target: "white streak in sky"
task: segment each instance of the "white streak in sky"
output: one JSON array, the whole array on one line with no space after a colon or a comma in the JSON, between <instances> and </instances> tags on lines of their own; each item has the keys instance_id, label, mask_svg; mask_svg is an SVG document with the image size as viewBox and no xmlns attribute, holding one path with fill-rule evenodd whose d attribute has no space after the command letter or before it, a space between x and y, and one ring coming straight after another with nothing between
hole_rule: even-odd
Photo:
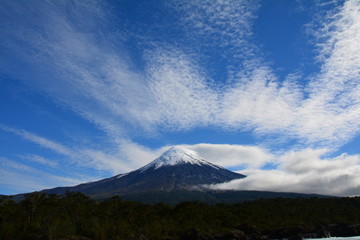
<instances>
[{"instance_id":1,"label":"white streak in sky","mask_svg":"<svg viewBox=\"0 0 360 240\"><path fill-rule=\"evenodd\" d=\"M82 183L81 182L94 180L95 179L85 177L76 179L76 178L57 175L51 174L34 168L16 161L5 158L0 157L0 184L6 188L9 188L10 194L22 192L37 191L47 188L58 186L69 186L74 185ZM46 181L43 180L46 179Z\"/></svg>"},{"instance_id":2,"label":"white streak in sky","mask_svg":"<svg viewBox=\"0 0 360 240\"><path fill-rule=\"evenodd\" d=\"M130 169L126 165L131 163L123 164L128 160L123 158L121 152L107 152L103 150L92 149L77 147L69 147L30 132L20 129L11 128L9 127L0 125L0 129L14 134L19 136L42 147L50 150L56 153L67 157L66 165L70 167L73 163L77 166L87 167L93 169L109 171L113 174L129 170ZM38 156L32 155L28 155L29 158L39 162L39 161L44 163L44 159L39 159Z\"/></svg>"},{"instance_id":3,"label":"white streak in sky","mask_svg":"<svg viewBox=\"0 0 360 240\"><path fill-rule=\"evenodd\" d=\"M232 83L224 87L214 79L209 79L207 71L194 55L186 53L169 43L165 49L162 43L144 52L145 70L141 70L135 67L125 45L120 41L117 48L112 47L112 38L126 38L126 32L108 33L111 37L102 41L97 40L104 32L96 32L97 25L108 26L104 6L90 2L89 10L82 5L76 13L76 18L62 12L63 6L50 3L37 4L44 9L36 19L29 19L30 27L13 31L5 24L5 36L25 41L28 47L37 53L22 51L22 46L7 42L9 47L24 59L55 70L54 80L40 77L42 73L38 73L36 81L32 80L29 84L39 88L65 107L69 108L107 133L115 142L127 138L131 132L155 133L160 131L186 130L198 127L213 127L229 129L233 131L248 130L264 135L278 134L287 137L297 139L306 144L339 145L347 142L359 132L360 108L359 41L360 21L358 12L360 8L358 1L351 0L346 2L332 18L324 19L321 42L320 59L322 63L321 70L305 88L290 79L283 81L276 76L271 68L262 62L261 57L243 51L243 60L236 70L232 64L232 72L238 72L229 79ZM194 29L189 28L190 33L208 35L229 46L230 51L235 57L236 51L247 47L253 49L251 41L251 30L258 4L246 1L208 1L204 3L197 2L172 4L173 8L179 8L184 17L178 21L185 27L191 24ZM32 16L14 3L8 3L20 13L25 13L21 18L25 20ZM85 20L89 15L96 19L97 24L87 24ZM80 31L78 23L86 29L87 33ZM34 27L35 23L42 31L35 32ZM199 16L198 12L204 13L206 17Z\"/></svg>"}]
</instances>

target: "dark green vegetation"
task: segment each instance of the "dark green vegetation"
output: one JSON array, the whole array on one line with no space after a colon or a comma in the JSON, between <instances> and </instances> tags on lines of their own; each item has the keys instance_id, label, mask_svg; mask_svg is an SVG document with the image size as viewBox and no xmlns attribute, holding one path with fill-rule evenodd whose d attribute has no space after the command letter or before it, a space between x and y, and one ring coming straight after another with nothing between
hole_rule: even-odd
<instances>
[{"instance_id":1,"label":"dark green vegetation","mask_svg":"<svg viewBox=\"0 0 360 240\"><path fill-rule=\"evenodd\" d=\"M92 239L139 239L140 235L144 239L181 239L195 231L207 234L231 231L242 228L239 226L255 226L260 231L295 227L302 225L309 228L321 225L326 225L334 223L342 223L351 224L360 223L360 198L299 198L287 199L283 198L258 200L233 204L215 204L211 205L199 202L183 202L173 206L162 203L152 205L136 202L124 201L117 196L104 201L95 201L80 193L72 193L68 192L64 196L50 195L43 193L34 193L26 195L24 200L15 202L5 197L0 200L0 240L27 239L60 239L67 236L83 236Z\"/></svg>"}]
</instances>

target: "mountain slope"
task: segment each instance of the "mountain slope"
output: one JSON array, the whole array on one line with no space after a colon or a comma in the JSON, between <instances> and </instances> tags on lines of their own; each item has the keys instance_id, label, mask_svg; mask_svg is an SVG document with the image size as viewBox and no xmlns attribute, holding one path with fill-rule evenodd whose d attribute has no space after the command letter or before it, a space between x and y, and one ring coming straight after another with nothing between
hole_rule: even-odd
<instances>
[{"instance_id":1,"label":"mountain slope","mask_svg":"<svg viewBox=\"0 0 360 240\"><path fill-rule=\"evenodd\" d=\"M179 147L174 147L163 153L160 157L143 167L130 173L122 174L109 178L95 182L87 183L72 187L63 187L45 190L44 191L48 193L64 194L67 191L81 192L89 196L102 198L117 195L126 195L136 193L154 191L196 190L199 190L203 184L209 184L220 183L230 181L235 179L244 178L245 176L231 171L206 161L200 157L195 152Z\"/></svg>"},{"instance_id":2,"label":"mountain slope","mask_svg":"<svg viewBox=\"0 0 360 240\"><path fill-rule=\"evenodd\" d=\"M221 203L230 204L261 199L288 198L286 199L297 198L330 198L335 196L330 196L315 194L310 194L287 192L252 191L247 190L239 191L199 191L179 190L175 190L170 192L166 191L156 191L142 192L125 195L120 196L122 199L128 201L136 201L145 203L150 204L154 204L160 202L166 203L171 205L175 205L181 202L188 201L197 201L204 202L210 204L214 204Z\"/></svg>"}]
</instances>

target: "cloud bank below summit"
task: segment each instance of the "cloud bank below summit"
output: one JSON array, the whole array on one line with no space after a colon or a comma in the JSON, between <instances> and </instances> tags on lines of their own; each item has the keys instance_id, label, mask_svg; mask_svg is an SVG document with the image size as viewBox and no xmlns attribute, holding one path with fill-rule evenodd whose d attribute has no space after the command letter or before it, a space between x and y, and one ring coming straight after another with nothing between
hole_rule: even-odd
<instances>
[{"instance_id":1,"label":"cloud bank below summit","mask_svg":"<svg viewBox=\"0 0 360 240\"><path fill-rule=\"evenodd\" d=\"M326 156L329 150L325 149L312 149L308 148L297 152L291 151L279 156L278 165L276 169L267 170L261 169L249 169L238 171L248 176L246 178L225 183L209 186L211 189L230 190L250 190L271 191L312 193L339 196L358 196L360 189L360 177L358 173L360 169L360 155L348 155L344 154L331 158Z\"/></svg>"}]
</instances>

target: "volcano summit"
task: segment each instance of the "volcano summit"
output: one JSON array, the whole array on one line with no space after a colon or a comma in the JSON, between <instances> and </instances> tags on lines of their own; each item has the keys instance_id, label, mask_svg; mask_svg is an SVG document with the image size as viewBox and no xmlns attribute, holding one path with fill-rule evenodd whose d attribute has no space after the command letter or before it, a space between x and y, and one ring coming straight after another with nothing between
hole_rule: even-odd
<instances>
[{"instance_id":1,"label":"volcano summit","mask_svg":"<svg viewBox=\"0 0 360 240\"><path fill-rule=\"evenodd\" d=\"M44 191L48 193L64 194L66 191L81 192L89 196L96 197L110 197L116 195L124 195L136 193L140 193L154 191L164 191L168 192L176 190L195 190L201 188L202 185L226 182L236 179L244 178L245 176L228 170L224 168L211 163L200 157L193 151L180 147L172 147L164 153L158 158L141 168L134 171L98 181L82 184L72 187L62 187L45 190Z\"/></svg>"}]
</instances>

